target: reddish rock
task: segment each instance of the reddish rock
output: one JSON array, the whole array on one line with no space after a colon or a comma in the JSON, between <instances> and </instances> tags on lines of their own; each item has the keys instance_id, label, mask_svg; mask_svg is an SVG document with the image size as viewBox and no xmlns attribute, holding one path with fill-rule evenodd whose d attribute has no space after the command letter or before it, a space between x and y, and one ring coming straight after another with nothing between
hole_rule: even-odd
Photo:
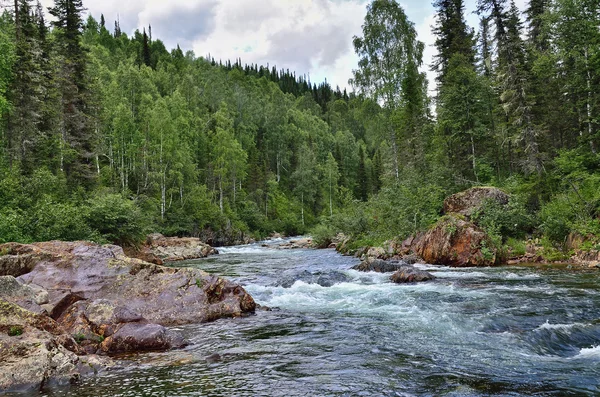
<instances>
[{"instance_id":1,"label":"reddish rock","mask_svg":"<svg viewBox=\"0 0 600 397\"><path fill-rule=\"evenodd\" d=\"M106 299L117 307L122 306L140 314L149 321L163 325L192 323L210 321L223 317L234 317L254 311L255 304L252 298L241 286L199 270L187 268L172 268L155 265L125 256L122 249L116 246L102 246L86 242L50 242L36 244L34 246L52 255L48 259L40 261L31 272L18 278L26 284L36 284L49 291L66 291L85 300Z\"/></svg>"},{"instance_id":2,"label":"reddish rock","mask_svg":"<svg viewBox=\"0 0 600 397\"><path fill-rule=\"evenodd\" d=\"M183 339L172 334L163 326L156 324L128 323L121 326L115 333L104 340L101 345L101 350L106 353L110 354L157 350L163 350L183 346Z\"/></svg>"},{"instance_id":3,"label":"reddish rock","mask_svg":"<svg viewBox=\"0 0 600 397\"><path fill-rule=\"evenodd\" d=\"M480 228L456 215L450 215L444 217L427 232L414 241L412 250L428 263L458 267L481 266L490 266L496 263L496 252L488 235Z\"/></svg>"},{"instance_id":4,"label":"reddish rock","mask_svg":"<svg viewBox=\"0 0 600 397\"><path fill-rule=\"evenodd\" d=\"M500 189L493 187L475 187L465 191L457 193L449 197L444 200L444 214L458 213L467 217L469 217L476 211L482 208L483 204L490 199L501 205L507 205L510 197Z\"/></svg>"},{"instance_id":5,"label":"reddish rock","mask_svg":"<svg viewBox=\"0 0 600 397\"><path fill-rule=\"evenodd\" d=\"M110 360L100 358L96 356L81 356L84 352L71 336L56 322L45 315L33 313L13 303L0 299L0 394L15 392L37 393L43 384L68 384L78 379L81 373L110 365Z\"/></svg>"}]
</instances>

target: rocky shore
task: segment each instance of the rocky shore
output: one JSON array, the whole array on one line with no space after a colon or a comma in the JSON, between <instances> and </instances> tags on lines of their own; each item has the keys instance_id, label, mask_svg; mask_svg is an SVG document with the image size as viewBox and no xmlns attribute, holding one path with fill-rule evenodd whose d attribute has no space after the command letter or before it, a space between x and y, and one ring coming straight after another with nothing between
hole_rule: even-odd
<instances>
[{"instance_id":1,"label":"rocky shore","mask_svg":"<svg viewBox=\"0 0 600 397\"><path fill-rule=\"evenodd\" d=\"M585 250L581 249L582 238L570 237L568 244L572 252L571 256L549 261L544 253L544 248L537 242L533 240L526 241L524 252L499 252L498 248L484 230L472 221L472 216L482 209L486 202L494 201L501 206L506 206L511 198L499 189L491 187L477 187L449 196L444 202L444 215L426 232L416 234L402 241L391 240L378 247L364 247L353 252L348 250L348 239L339 235L334 245L340 253L355 255L365 262L376 260L401 260L411 263L418 261L425 263L455 267L470 267L504 265L514 265L524 263L553 264L557 263L586 268L600 268L600 249L596 248Z\"/></svg>"},{"instance_id":2,"label":"rocky shore","mask_svg":"<svg viewBox=\"0 0 600 397\"><path fill-rule=\"evenodd\" d=\"M111 355L151 350L164 350L185 346L182 337L165 327L170 325L207 322L225 317L236 317L254 312L256 305L251 296L239 285L196 269L164 267L126 256L120 247L109 245L102 246L86 242L60 242L56 241L29 245L12 243L0 245L0 394L13 391L35 391L47 385L69 383L88 373L101 370L112 365ZM192 249L206 252L206 248L194 242ZM187 241L174 247L188 249L190 245Z\"/></svg>"}]
</instances>

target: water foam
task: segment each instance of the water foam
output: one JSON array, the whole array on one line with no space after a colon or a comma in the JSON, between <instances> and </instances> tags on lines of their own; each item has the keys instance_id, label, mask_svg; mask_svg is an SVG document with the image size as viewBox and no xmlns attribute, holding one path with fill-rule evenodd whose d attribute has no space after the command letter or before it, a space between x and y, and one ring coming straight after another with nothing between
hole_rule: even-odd
<instances>
[{"instance_id":1,"label":"water foam","mask_svg":"<svg viewBox=\"0 0 600 397\"><path fill-rule=\"evenodd\" d=\"M219 254L264 254L267 247L262 247L250 245L246 246L222 247L218 247Z\"/></svg>"},{"instance_id":2,"label":"water foam","mask_svg":"<svg viewBox=\"0 0 600 397\"><path fill-rule=\"evenodd\" d=\"M582 348L579 353L574 357L572 358L582 358L586 359L591 358L600 358L600 346L593 346L590 348Z\"/></svg>"},{"instance_id":3,"label":"water foam","mask_svg":"<svg viewBox=\"0 0 600 397\"><path fill-rule=\"evenodd\" d=\"M581 323L565 324L550 324L548 320L546 322L535 329L536 330L570 330L575 327L584 327L588 325L586 324Z\"/></svg>"}]
</instances>

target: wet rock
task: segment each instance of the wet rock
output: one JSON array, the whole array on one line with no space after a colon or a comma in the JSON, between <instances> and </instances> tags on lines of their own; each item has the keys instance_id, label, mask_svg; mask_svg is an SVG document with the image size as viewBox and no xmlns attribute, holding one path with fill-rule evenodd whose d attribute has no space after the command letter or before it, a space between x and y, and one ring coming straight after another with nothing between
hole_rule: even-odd
<instances>
[{"instance_id":1,"label":"wet rock","mask_svg":"<svg viewBox=\"0 0 600 397\"><path fill-rule=\"evenodd\" d=\"M122 248L114 246L100 246L96 244L84 242L49 242L34 245L52 255L50 259L39 261L32 271L18 278L25 284L36 284L50 291L68 291L72 295L88 301L106 299L115 307L124 307L140 315L150 322L164 325L194 323L210 321L223 317L235 317L254 311L255 304L251 296L239 285L196 269L163 267L124 256ZM56 310L56 314L62 310Z\"/></svg>"},{"instance_id":2,"label":"wet rock","mask_svg":"<svg viewBox=\"0 0 600 397\"><path fill-rule=\"evenodd\" d=\"M459 215L454 214L443 217L428 231L414 242L412 249L427 263L458 267L481 266L490 266L496 264L496 251L490 238L482 229L460 217Z\"/></svg>"},{"instance_id":3,"label":"wet rock","mask_svg":"<svg viewBox=\"0 0 600 397\"><path fill-rule=\"evenodd\" d=\"M406 266L406 263L394 261L387 261L379 259L376 259L372 261L364 261L357 265L351 268L354 270L365 272L376 272L383 273L394 272L401 269Z\"/></svg>"},{"instance_id":4,"label":"wet rock","mask_svg":"<svg viewBox=\"0 0 600 397\"><path fill-rule=\"evenodd\" d=\"M299 272L292 272L284 274L281 280L276 285L286 288L290 288L296 281L301 281L310 284L317 284L324 287L330 287L337 284L350 281L352 278L343 272L339 271L317 272L313 273L307 270Z\"/></svg>"},{"instance_id":5,"label":"wet rock","mask_svg":"<svg viewBox=\"0 0 600 397\"><path fill-rule=\"evenodd\" d=\"M411 266L405 266L395 272L389 279L394 282L399 284L404 283L412 283L430 281L436 278L430 273L416 268Z\"/></svg>"},{"instance_id":6,"label":"wet rock","mask_svg":"<svg viewBox=\"0 0 600 397\"><path fill-rule=\"evenodd\" d=\"M424 263L424 260L418 256L414 254L407 254L402 256L402 261L409 265L412 265L418 263Z\"/></svg>"},{"instance_id":7,"label":"wet rock","mask_svg":"<svg viewBox=\"0 0 600 397\"><path fill-rule=\"evenodd\" d=\"M109 359L82 358L78 355L83 353L70 335L66 334L60 325L46 315L34 313L0 298L0 394L15 392L37 392L42 385L67 385L78 379L82 371L97 371L111 364Z\"/></svg>"},{"instance_id":8,"label":"wet rock","mask_svg":"<svg viewBox=\"0 0 600 397\"><path fill-rule=\"evenodd\" d=\"M110 354L134 352L146 351L165 350L180 347L184 344L183 339L172 333L167 329L161 325L155 324L128 323L120 326L114 334L104 339L100 347L103 352Z\"/></svg>"},{"instance_id":9,"label":"wet rock","mask_svg":"<svg viewBox=\"0 0 600 397\"><path fill-rule=\"evenodd\" d=\"M467 217L469 217L475 212L481 209L485 202L489 200L496 201L499 205L504 205L508 204L509 196L501 190L494 187L474 187L462 192L457 193L445 199L444 204L444 213L446 214L457 213Z\"/></svg>"}]
</instances>

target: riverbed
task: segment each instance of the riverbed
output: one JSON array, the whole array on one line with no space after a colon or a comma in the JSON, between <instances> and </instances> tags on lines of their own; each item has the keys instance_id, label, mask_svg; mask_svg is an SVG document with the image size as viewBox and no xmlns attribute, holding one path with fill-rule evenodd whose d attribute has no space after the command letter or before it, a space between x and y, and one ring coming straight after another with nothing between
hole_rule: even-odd
<instances>
[{"instance_id":1,"label":"riverbed","mask_svg":"<svg viewBox=\"0 0 600 397\"><path fill-rule=\"evenodd\" d=\"M149 353L127 358L123 366L83 380L70 388L44 392L47 396L425 396L600 396L600 279L598 271L532 266L457 269L428 265L416 265L438 277L433 282L402 285L390 283L388 274L362 273L349 269L359 262L356 258L341 256L333 250L280 250L273 241L267 247L258 244L220 249L221 255L176 264L194 267L240 282L260 305L270 307L270 311L259 310L254 316L175 328L191 342L185 349L164 353Z\"/></svg>"}]
</instances>

